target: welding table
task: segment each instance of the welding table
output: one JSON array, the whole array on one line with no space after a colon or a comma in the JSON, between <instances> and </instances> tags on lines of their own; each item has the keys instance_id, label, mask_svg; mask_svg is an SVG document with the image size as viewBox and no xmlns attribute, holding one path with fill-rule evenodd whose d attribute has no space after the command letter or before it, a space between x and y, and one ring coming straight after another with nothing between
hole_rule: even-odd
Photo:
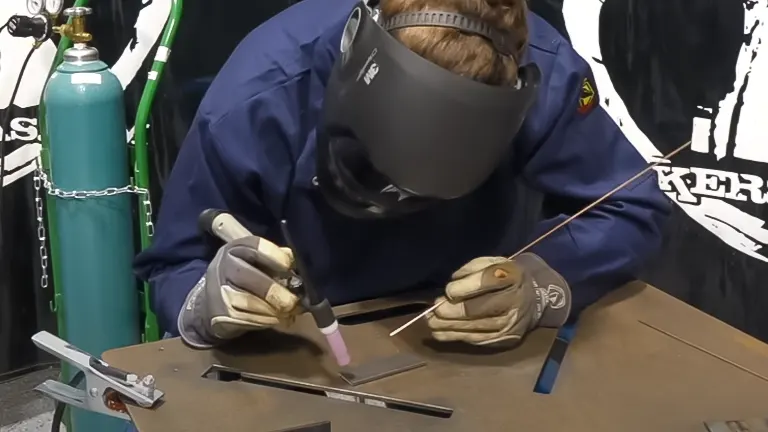
<instances>
[{"instance_id":1,"label":"welding table","mask_svg":"<svg viewBox=\"0 0 768 432\"><path fill-rule=\"evenodd\" d=\"M455 410L450 418L439 418L241 382L226 382L200 377L213 363L244 371L341 388L352 388L341 380L309 317L303 317L282 336L269 332L256 333L219 350L197 351L186 348L178 338L108 351L102 357L112 365L135 373L155 375L157 387L165 392L165 399L156 409L128 408L140 432L225 431L278 431L329 420L333 431L348 431L490 431L702 432L705 421L763 417L768 413L768 346L648 285L636 281L612 293L582 315L551 395L532 392L557 331L536 329L518 349L496 353L431 341L425 324L418 323L391 339L387 334L410 317L399 316L342 328L355 363L369 361L398 352L415 353L428 362L426 366L353 388L358 391L447 406ZM377 301L337 308L339 316L351 316L389 303Z\"/></svg>"}]
</instances>

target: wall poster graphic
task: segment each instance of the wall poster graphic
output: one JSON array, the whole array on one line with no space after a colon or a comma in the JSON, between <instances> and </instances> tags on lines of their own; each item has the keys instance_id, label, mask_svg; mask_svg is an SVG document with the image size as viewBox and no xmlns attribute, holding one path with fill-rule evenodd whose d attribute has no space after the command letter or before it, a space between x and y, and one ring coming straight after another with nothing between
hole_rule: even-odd
<instances>
[{"instance_id":1,"label":"wall poster graphic","mask_svg":"<svg viewBox=\"0 0 768 432\"><path fill-rule=\"evenodd\" d=\"M661 253L653 257L644 278L655 285L709 313L764 340L768 340L768 317L763 313L768 300L768 291L762 287L768 274L768 132L768 46L768 0L668 0L664 2L642 2L631 0L532 0L533 9L541 8L546 19L561 31L593 69L602 107L607 111L645 160L652 161L691 140L691 147L657 168L661 189L676 203Z\"/></svg>"},{"instance_id":2,"label":"wall poster graphic","mask_svg":"<svg viewBox=\"0 0 768 432\"><path fill-rule=\"evenodd\" d=\"M768 52L762 53L763 42L768 36L768 1L727 2L744 15L742 19L735 18L732 23L743 28L742 40L730 47L731 52L721 57L714 48L709 61L723 63L732 69L732 82L718 99L703 100L692 109L684 107L686 111L695 112L690 121L692 151L705 156L691 160L675 160L658 168L661 188L692 218L733 248L756 259L768 262L768 251L763 248L768 242L768 227L755 208L768 202L766 183L768 165L768 124L765 116L768 110ZM613 11L631 7L632 2L589 0L565 0L563 7L565 24L574 48L591 64L601 96L601 104L621 128L639 152L650 161L682 144L662 143L652 139L635 118L637 114L625 105L626 95L614 85L601 48L601 24L608 22L604 8ZM744 161L735 165L742 169L726 169L717 164L725 158ZM685 40L686 27L676 26L673 30L681 33L680 38ZM677 65L659 65L661 75L664 68L675 69ZM642 18L626 16L626 21ZM680 102L694 104L693 99ZM626 11L631 15L639 11Z\"/></svg>"}]
</instances>

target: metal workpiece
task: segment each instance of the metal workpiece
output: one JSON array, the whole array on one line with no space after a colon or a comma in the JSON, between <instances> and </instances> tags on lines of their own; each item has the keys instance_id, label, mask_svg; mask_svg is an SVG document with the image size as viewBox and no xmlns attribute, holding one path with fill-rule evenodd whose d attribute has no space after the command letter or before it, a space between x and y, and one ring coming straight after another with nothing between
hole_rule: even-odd
<instances>
[{"instance_id":1,"label":"metal workpiece","mask_svg":"<svg viewBox=\"0 0 768 432\"><path fill-rule=\"evenodd\" d=\"M226 382L237 381L279 389L309 394L351 403L357 403L381 408L401 411L442 418L449 418L453 413L453 409L443 406L354 390L304 382L297 380L264 375L245 372L219 365L213 365L204 375L204 377Z\"/></svg>"},{"instance_id":2,"label":"metal workpiece","mask_svg":"<svg viewBox=\"0 0 768 432\"><path fill-rule=\"evenodd\" d=\"M321 422L315 423L283 429L277 432L332 432L331 422L325 421Z\"/></svg>"},{"instance_id":3,"label":"metal workpiece","mask_svg":"<svg viewBox=\"0 0 768 432\"><path fill-rule=\"evenodd\" d=\"M706 422L705 424L706 432L768 432L768 418L761 418L759 419L740 420L732 421L720 421Z\"/></svg>"},{"instance_id":4,"label":"metal workpiece","mask_svg":"<svg viewBox=\"0 0 768 432\"><path fill-rule=\"evenodd\" d=\"M360 365L343 368L339 374L347 383L353 386L357 386L413 370L426 365L425 361L419 357L412 354L404 353L392 356L384 357L367 362Z\"/></svg>"},{"instance_id":5,"label":"metal workpiece","mask_svg":"<svg viewBox=\"0 0 768 432\"><path fill-rule=\"evenodd\" d=\"M45 331L41 331L32 337L33 343L42 350L72 365L84 374L85 389L79 389L67 384L52 380L46 380L35 389L62 403L78 408L130 421L126 406L128 404L151 409L165 394L155 386L155 378L151 375L141 376L115 368L103 361L71 345L65 341Z\"/></svg>"}]
</instances>

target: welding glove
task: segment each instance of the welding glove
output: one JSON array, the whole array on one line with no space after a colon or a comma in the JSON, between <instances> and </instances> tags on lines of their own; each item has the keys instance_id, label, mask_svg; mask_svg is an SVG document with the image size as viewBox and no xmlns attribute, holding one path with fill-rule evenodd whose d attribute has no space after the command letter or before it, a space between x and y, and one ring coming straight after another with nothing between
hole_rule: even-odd
<instances>
[{"instance_id":1,"label":"welding glove","mask_svg":"<svg viewBox=\"0 0 768 432\"><path fill-rule=\"evenodd\" d=\"M483 257L474 259L455 272L446 287L445 297L438 298L436 302L445 302L428 315L427 322L435 339L439 341L458 341L476 345L494 345L516 346L526 333L537 327L560 327L567 321L571 306L571 292L565 280L538 256L531 253L525 253L512 260L502 257Z\"/></svg>"},{"instance_id":2,"label":"welding glove","mask_svg":"<svg viewBox=\"0 0 768 432\"><path fill-rule=\"evenodd\" d=\"M229 242L218 250L206 273L188 295L178 319L178 327L184 341L192 347L204 349L251 331L270 328L280 323L290 323L300 311L299 298L286 288L294 262L293 254L290 249L280 247L261 237L251 236Z\"/></svg>"}]
</instances>

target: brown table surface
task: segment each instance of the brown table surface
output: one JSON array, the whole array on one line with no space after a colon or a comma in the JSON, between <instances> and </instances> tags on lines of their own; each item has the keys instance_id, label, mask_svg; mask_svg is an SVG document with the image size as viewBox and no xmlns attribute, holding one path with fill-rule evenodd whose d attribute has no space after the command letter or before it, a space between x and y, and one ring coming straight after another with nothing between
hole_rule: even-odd
<instances>
[{"instance_id":1,"label":"brown table surface","mask_svg":"<svg viewBox=\"0 0 768 432\"><path fill-rule=\"evenodd\" d=\"M494 353L432 342L422 322L390 339L387 334L410 317L404 316L342 328L356 364L400 352L416 353L427 361L426 367L355 387L359 391L448 406L456 410L448 420L239 382L220 382L200 377L212 363L249 372L347 388L307 316L281 336L268 331L251 335L221 350L197 351L186 348L178 338L108 351L102 357L112 365L138 374L154 374L158 388L165 392L164 401L154 409L128 408L140 432L199 431L273 431L320 421L331 421L333 431L534 431L660 432L704 431L703 422L768 416L768 345L726 325L652 287L638 282L619 289L583 314L551 395L534 394L533 387L556 333L547 329L535 330L518 349ZM387 302L376 302L339 308L339 315L352 314Z\"/></svg>"}]
</instances>

